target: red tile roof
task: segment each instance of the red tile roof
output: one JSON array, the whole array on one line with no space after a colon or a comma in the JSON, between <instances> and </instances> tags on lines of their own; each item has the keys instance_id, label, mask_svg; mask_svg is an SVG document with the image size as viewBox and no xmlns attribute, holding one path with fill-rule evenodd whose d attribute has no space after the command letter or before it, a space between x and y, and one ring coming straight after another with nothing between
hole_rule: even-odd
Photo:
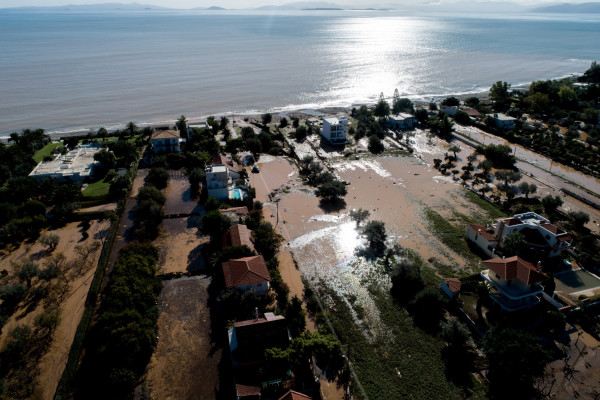
<instances>
[{"instance_id":1,"label":"red tile roof","mask_svg":"<svg viewBox=\"0 0 600 400\"><path fill-rule=\"evenodd\" d=\"M452 293L459 293L461 288L461 284L462 284L460 280L456 278L443 278L443 280L446 284Z\"/></svg>"},{"instance_id":2,"label":"red tile roof","mask_svg":"<svg viewBox=\"0 0 600 400\"><path fill-rule=\"evenodd\" d=\"M480 112L474 109L466 109L465 112L470 116L477 116L481 115Z\"/></svg>"},{"instance_id":3,"label":"red tile roof","mask_svg":"<svg viewBox=\"0 0 600 400\"><path fill-rule=\"evenodd\" d=\"M165 139L177 138L181 137L179 131L171 130L158 130L160 131L155 131L152 135L152 139Z\"/></svg>"},{"instance_id":4,"label":"red tile roof","mask_svg":"<svg viewBox=\"0 0 600 400\"><path fill-rule=\"evenodd\" d=\"M260 395L261 393L261 387L243 385L239 384L236 384L236 387L237 397L256 396Z\"/></svg>"},{"instance_id":5,"label":"red tile roof","mask_svg":"<svg viewBox=\"0 0 600 400\"><path fill-rule=\"evenodd\" d=\"M489 242L495 242L497 241L494 235L486 230L486 229L487 228L482 225L476 224L470 224L470 227L477 233L482 236Z\"/></svg>"},{"instance_id":6,"label":"red tile roof","mask_svg":"<svg viewBox=\"0 0 600 400\"><path fill-rule=\"evenodd\" d=\"M253 243L250 238L251 234L250 230L244 225L239 224L233 226L223 235L222 242L222 247L236 246L240 246L244 245L248 246L251 250L255 250Z\"/></svg>"},{"instance_id":7,"label":"red tile roof","mask_svg":"<svg viewBox=\"0 0 600 400\"><path fill-rule=\"evenodd\" d=\"M260 324L267 323L275 321L285 320L285 317L280 315L275 315L272 313L267 312L269 313L264 313L264 317L262 318L255 319L242 321L234 323L234 327L237 328L247 326Z\"/></svg>"},{"instance_id":8,"label":"red tile roof","mask_svg":"<svg viewBox=\"0 0 600 400\"><path fill-rule=\"evenodd\" d=\"M511 226L518 225L523 223L520 219L512 217L510 218L500 219L500 221L502 221L506 224L504 225Z\"/></svg>"},{"instance_id":9,"label":"red tile roof","mask_svg":"<svg viewBox=\"0 0 600 400\"><path fill-rule=\"evenodd\" d=\"M540 224L541 227L551 232L556 235L559 235L565 232L556 226L552 224L548 223L544 224Z\"/></svg>"},{"instance_id":10,"label":"red tile roof","mask_svg":"<svg viewBox=\"0 0 600 400\"><path fill-rule=\"evenodd\" d=\"M562 242L569 242L573 239L568 235L562 235L564 236L559 236L557 239Z\"/></svg>"},{"instance_id":11,"label":"red tile roof","mask_svg":"<svg viewBox=\"0 0 600 400\"><path fill-rule=\"evenodd\" d=\"M226 165L229 169L238 172L242 170L240 169L244 168L231 158L231 156L226 156L221 155L213 157L213 158L211 162L212 165L220 165L218 164Z\"/></svg>"},{"instance_id":12,"label":"red tile roof","mask_svg":"<svg viewBox=\"0 0 600 400\"><path fill-rule=\"evenodd\" d=\"M312 397L306 395L292 390L291 390L284 394L281 398L280 396L279 400L312 400Z\"/></svg>"},{"instance_id":13,"label":"red tile roof","mask_svg":"<svg viewBox=\"0 0 600 400\"><path fill-rule=\"evenodd\" d=\"M517 279L529 285L543 280L547 277L543 273L539 272L533 265L517 256L514 256L509 258L503 259L497 258L488 260L483 262L486 267L493 271L506 281L513 279Z\"/></svg>"},{"instance_id":14,"label":"red tile roof","mask_svg":"<svg viewBox=\"0 0 600 400\"><path fill-rule=\"evenodd\" d=\"M237 287L266 282L270 282L271 278L263 256L253 256L231 260L222 264L222 267L227 288Z\"/></svg>"}]
</instances>

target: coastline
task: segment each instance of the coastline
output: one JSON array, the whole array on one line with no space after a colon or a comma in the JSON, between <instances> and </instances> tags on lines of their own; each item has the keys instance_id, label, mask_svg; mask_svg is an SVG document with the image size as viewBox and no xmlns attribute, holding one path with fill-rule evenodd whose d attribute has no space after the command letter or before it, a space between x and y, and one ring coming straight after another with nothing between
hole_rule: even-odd
<instances>
[{"instance_id":1,"label":"coastline","mask_svg":"<svg viewBox=\"0 0 600 400\"><path fill-rule=\"evenodd\" d=\"M314 117L334 115L344 113L350 113L353 107L359 107L363 105L372 106L376 101L370 102L363 102L337 106L333 105L325 105L308 108L286 108L286 107L261 110L233 111L225 111L218 113L208 115L194 116L186 116L189 124L205 121L210 116L217 118L226 117L230 118L234 117L245 118L258 118L265 113L270 113L282 116L293 115L301 115L307 117ZM102 126L104 126L110 134L120 129L124 129L127 122L119 123L113 122L103 125L88 127L80 127L47 129L43 127L27 128L22 129L44 129L46 134L50 136L54 142L64 137L83 136L90 134L95 134L96 130ZM439 102L445 98L453 96L461 100L471 97L477 97L483 100L487 98L489 90L470 93L463 92L452 94L431 96L425 95L420 95L404 96L410 99L417 105L427 105L432 101ZM173 126L178 118L164 120L144 121L140 121L133 118L131 119L140 128L150 127L155 128L168 125ZM7 143L10 138L9 133L0 135L0 143ZM392 97L386 97L386 100L391 101Z\"/></svg>"}]
</instances>

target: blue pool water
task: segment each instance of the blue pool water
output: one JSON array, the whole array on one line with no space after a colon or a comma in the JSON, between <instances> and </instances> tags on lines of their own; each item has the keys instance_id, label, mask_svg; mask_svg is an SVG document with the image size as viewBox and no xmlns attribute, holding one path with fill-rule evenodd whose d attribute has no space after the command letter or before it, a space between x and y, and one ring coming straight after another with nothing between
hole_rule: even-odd
<instances>
[{"instance_id":1,"label":"blue pool water","mask_svg":"<svg viewBox=\"0 0 600 400\"><path fill-rule=\"evenodd\" d=\"M233 199L238 200L240 200L244 198L242 190L238 189L234 189L233 192Z\"/></svg>"}]
</instances>

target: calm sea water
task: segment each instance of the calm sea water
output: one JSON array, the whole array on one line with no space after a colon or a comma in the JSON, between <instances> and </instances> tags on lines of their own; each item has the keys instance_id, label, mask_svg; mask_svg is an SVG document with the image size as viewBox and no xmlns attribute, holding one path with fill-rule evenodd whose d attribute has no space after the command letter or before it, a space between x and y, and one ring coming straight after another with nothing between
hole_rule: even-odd
<instances>
[{"instance_id":1,"label":"calm sea water","mask_svg":"<svg viewBox=\"0 0 600 400\"><path fill-rule=\"evenodd\" d=\"M583 72L600 54L600 17L574 16L562 18L534 15L513 15L476 17L405 15L400 12L309 11L274 14L251 12L193 12L105 14L59 13L46 14L0 11L0 133L4 134L23 129L42 127L49 131L120 126L131 120L141 123L175 119L182 113L191 118L234 111L240 113L346 105L375 100L381 91L389 97L397 87L402 95L425 99L446 94L478 92L488 89L495 80L506 80L514 85Z\"/></svg>"}]
</instances>

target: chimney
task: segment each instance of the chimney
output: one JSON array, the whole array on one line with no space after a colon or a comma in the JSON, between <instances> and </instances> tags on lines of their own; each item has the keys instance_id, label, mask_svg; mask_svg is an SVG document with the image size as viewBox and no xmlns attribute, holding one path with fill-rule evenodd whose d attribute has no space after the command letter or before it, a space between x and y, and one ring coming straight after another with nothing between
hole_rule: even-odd
<instances>
[{"instance_id":1,"label":"chimney","mask_svg":"<svg viewBox=\"0 0 600 400\"><path fill-rule=\"evenodd\" d=\"M255 307L255 319L258 320L259 318L258 307Z\"/></svg>"}]
</instances>

